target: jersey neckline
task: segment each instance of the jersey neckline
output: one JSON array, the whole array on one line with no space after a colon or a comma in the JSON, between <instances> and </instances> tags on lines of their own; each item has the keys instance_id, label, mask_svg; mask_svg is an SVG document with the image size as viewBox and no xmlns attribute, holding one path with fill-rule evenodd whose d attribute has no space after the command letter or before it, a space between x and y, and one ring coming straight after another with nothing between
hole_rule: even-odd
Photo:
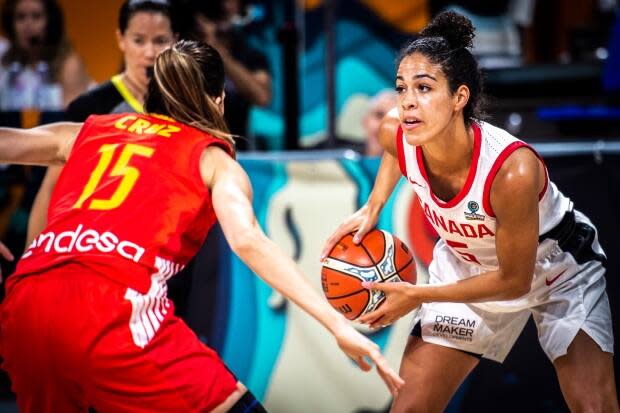
<instances>
[{"instance_id":1,"label":"jersey neckline","mask_svg":"<svg viewBox=\"0 0 620 413\"><path fill-rule=\"evenodd\" d=\"M423 154L421 146L416 146L416 162L420 173L426 182L427 183L430 195L434 202L441 208L451 208L459 204L466 196L469 192L474 181L478 167L482 137L480 127L475 121L471 123L474 134L474 144L471 163L469 169L467 178L465 183L459 192L454 197L447 201L444 201L438 198L434 193L424 165Z\"/></svg>"}]
</instances>

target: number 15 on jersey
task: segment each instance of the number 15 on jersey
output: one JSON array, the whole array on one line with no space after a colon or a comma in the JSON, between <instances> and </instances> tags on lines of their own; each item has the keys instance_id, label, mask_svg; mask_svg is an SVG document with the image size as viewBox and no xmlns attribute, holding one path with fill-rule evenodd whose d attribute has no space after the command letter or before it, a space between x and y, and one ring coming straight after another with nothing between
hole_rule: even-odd
<instances>
[{"instance_id":1,"label":"number 15 on jersey","mask_svg":"<svg viewBox=\"0 0 620 413\"><path fill-rule=\"evenodd\" d=\"M150 147L136 144L105 144L100 147L99 151L100 155L99 162L91 174L89 179L80 197L73 208L81 208L85 207L92 210L108 210L116 208L122 204L133 188L140 175L140 171L135 167L129 165L129 163L134 156L139 156L149 158L153 155L154 149ZM100 199L96 198L90 199L102 181L106 176L111 178L114 177L122 177L122 178L117 188L109 199ZM117 150L121 150L120 155L110 170L108 169Z\"/></svg>"}]
</instances>

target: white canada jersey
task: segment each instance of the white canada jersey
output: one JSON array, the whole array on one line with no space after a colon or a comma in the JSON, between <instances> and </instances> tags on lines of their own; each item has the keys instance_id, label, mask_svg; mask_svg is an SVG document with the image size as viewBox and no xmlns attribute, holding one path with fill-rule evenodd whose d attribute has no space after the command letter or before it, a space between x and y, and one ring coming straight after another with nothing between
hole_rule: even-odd
<instances>
[{"instance_id":1,"label":"white canada jersey","mask_svg":"<svg viewBox=\"0 0 620 413\"><path fill-rule=\"evenodd\" d=\"M397 147L399 164L402 173L413 186L427 218L450 249L460 260L484 270L494 270L498 268L498 262L495 243L496 221L490 202L490 188L495 176L503 163L517 148L526 147L536 153L529 145L501 129L484 122L472 122L474 133L474 145L471 166L464 186L454 198L446 202L437 198L431 189L423 161L422 149L407 143L399 126L397 134ZM557 225L572 206L571 201L559 191L546 175L546 182L544 188L539 195L539 234L543 234ZM542 252L539 247L539 258Z\"/></svg>"}]
</instances>

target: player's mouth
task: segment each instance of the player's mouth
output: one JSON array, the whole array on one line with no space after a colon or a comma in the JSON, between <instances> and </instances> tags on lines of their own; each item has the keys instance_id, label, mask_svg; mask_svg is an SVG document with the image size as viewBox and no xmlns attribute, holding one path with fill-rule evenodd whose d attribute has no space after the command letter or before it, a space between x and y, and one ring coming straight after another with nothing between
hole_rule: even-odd
<instances>
[{"instance_id":1,"label":"player's mouth","mask_svg":"<svg viewBox=\"0 0 620 413\"><path fill-rule=\"evenodd\" d=\"M422 122L421 120L413 116L405 116L401 121L402 128L405 130L410 131L420 126Z\"/></svg>"}]
</instances>

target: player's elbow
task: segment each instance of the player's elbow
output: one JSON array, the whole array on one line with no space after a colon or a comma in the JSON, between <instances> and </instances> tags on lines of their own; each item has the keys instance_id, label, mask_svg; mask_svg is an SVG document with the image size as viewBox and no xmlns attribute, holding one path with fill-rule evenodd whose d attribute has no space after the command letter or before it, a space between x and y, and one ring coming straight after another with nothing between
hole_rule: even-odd
<instances>
[{"instance_id":1,"label":"player's elbow","mask_svg":"<svg viewBox=\"0 0 620 413\"><path fill-rule=\"evenodd\" d=\"M527 283L527 284L522 283L515 286L511 289L511 295L510 299L517 299L528 294L531 290L531 283Z\"/></svg>"},{"instance_id":2,"label":"player's elbow","mask_svg":"<svg viewBox=\"0 0 620 413\"><path fill-rule=\"evenodd\" d=\"M252 226L235 231L232 236L228 237L228 242L233 252L243 260L251 254L259 245L262 238L260 229L259 229Z\"/></svg>"},{"instance_id":3,"label":"player's elbow","mask_svg":"<svg viewBox=\"0 0 620 413\"><path fill-rule=\"evenodd\" d=\"M498 274L499 276L498 282L503 286L501 296L501 300L512 300L517 299L529 293L531 289L532 277L527 275L527 273L518 273L504 270L500 270Z\"/></svg>"},{"instance_id":4,"label":"player's elbow","mask_svg":"<svg viewBox=\"0 0 620 413\"><path fill-rule=\"evenodd\" d=\"M507 300L511 300L520 298L527 294L531 291L531 279L515 279L510 285L509 289L507 290L506 297Z\"/></svg>"}]
</instances>

